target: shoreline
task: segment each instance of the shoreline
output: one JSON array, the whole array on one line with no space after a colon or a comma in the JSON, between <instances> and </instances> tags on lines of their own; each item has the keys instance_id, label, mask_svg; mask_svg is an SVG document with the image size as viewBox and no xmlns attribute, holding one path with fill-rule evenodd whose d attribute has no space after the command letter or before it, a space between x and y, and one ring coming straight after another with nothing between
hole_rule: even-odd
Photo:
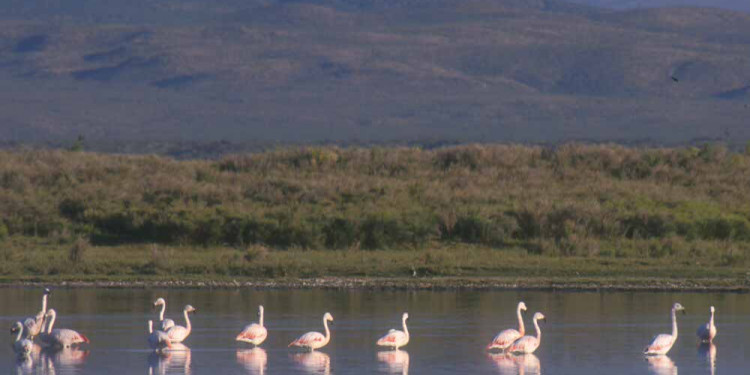
<instances>
[{"instance_id":1,"label":"shoreline","mask_svg":"<svg viewBox=\"0 0 750 375\"><path fill-rule=\"evenodd\" d=\"M430 277L408 278L366 277L316 277L318 278L220 280L216 279L198 280L52 280L0 280L0 288L52 286L58 288L104 288L121 289L130 288L227 289L255 289L262 290L285 289L364 290L396 291L400 290L419 291L447 291L454 290L477 291L493 291L512 290L578 292L617 291L676 292L728 292L745 293L750 292L750 279L678 279L656 278L528 278L524 279L505 277Z\"/></svg>"}]
</instances>

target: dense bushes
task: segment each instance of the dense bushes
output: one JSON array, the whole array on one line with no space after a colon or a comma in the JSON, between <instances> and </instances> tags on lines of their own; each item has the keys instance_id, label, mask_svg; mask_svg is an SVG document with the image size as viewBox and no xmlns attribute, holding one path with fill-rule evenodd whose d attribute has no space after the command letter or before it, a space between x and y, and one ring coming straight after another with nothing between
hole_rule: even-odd
<instances>
[{"instance_id":1,"label":"dense bushes","mask_svg":"<svg viewBox=\"0 0 750 375\"><path fill-rule=\"evenodd\" d=\"M750 155L733 153L718 145L677 149L633 149L610 145L586 146L572 144L554 148L474 145L432 150L412 148L296 148L256 154L230 156L218 161L178 161L152 156L115 156L77 152L20 150L0 153L0 240L19 236L49 238L71 243L79 237L88 238L93 245L140 243L245 247L258 244L274 249L415 249L433 242L478 244L493 247L522 247L533 253L586 256L616 254L619 250L601 245L606 242L669 239L671 246L652 246L642 255L655 257L668 256L688 248L692 241L750 241Z\"/></svg>"}]
</instances>

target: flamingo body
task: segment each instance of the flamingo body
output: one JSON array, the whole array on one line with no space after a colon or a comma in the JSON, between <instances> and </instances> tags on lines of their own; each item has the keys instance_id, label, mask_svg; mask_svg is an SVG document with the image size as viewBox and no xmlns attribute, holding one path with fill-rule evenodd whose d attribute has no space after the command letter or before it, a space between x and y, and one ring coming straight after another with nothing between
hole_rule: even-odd
<instances>
[{"instance_id":1,"label":"flamingo body","mask_svg":"<svg viewBox=\"0 0 750 375\"><path fill-rule=\"evenodd\" d=\"M156 351L160 351L166 349L172 349L171 341L166 333L160 330L153 330L153 321L149 320L148 323L149 331L148 329L149 334L148 341L150 348Z\"/></svg>"},{"instance_id":2,"label":"flamingo body","mask_svg":"<svg viewBox=\"0 0 750 375\"><path fill-rule=\"evenodd\" d=\"M46 332L40 333L40 338L43 345L49 347L58 347L69 348L71 346L90 342L86 336L76 331L69 329L53 329L56 318L56 311L53 309L49 309L46 315L49 320Z\"/></svg>"},{"instance_id":3,"label":"flamingo body","mask_svg":"<svg viewBox=\"0 0 750 375\"><path fill-rule=\"evenodd\" d=\"M257 346L261 344L267 337L267 329L263 326L264 314L264 310L263 306L259 306L259 322L255 323L245 326L243 330L236 336L236 341L245 342Z\"/></svg>"},{"instance_id":4,"label":"flamingo body","mask_svg":"<svg viewBox=\"0 0 750 375\"><path fill-rule=\"evenodd\" d=\"M333 316L329 313L325 313L323 320L325 331L325 335L318 332L310 332L306 333L295 340L288 345L289 347L294 346L306 348L312 351L319 348L323 347L329 343L330 339L330 331L328 327L328 321L333 321Z\"/></svg>"},{"instance_id":5,"label":"flamingo body","mask_svg":"<svg viewBox=\"0 0 750 375\"><path fill-rule=\"evenodd\" d=\"M190 305L186 305L183 311L184 317L186 321L186 326L175 325L169 328L166 332L172 344L173 343L180 343L186 339L190 335L192 328L190 320L188 314L197 310Z\"/></svg>"},{"instance_id":6,"label":"flamingo body","mask_svg":"<svg viewBox=\"0 0 750 375\"><path fill-rule=\"evenodd\" d=\"M16 322L12 328L10 333L16 333L17 335L15 340L13 343L13 350L19 357L26 358L31 354L33 347L33 343L30 339L24 338L24 325L20 322Z\"/></svg>"},{"instance_id":7,"label":"flamingo body","mask_svg":"<svg viewBox=\"0 0 750 375\"><path fill-rule=\"evenodd\" d=\"M644 350L644 354L649 355L664 355L670 350L676 341L678 336L678 332L676 318L676 311L684 311L684 307L680 303L675 303L671 311L672 325L672 334L660 334L654 337L652 341Z\"/></svg>"},{"instance_id":8,"label":"flamingo body","mask_svg":"<svg viewBox=\"0 0 750 375\"><path fill-rule=\"evenodd\" d=\"M389 330L387 334L382 337L377 341L377 345L380 346L390 347L397 350L401 347L407 345L410 339L408 330L406 325L406 321L408 318L408 313L404 313L402 316L402 321L403 331L394 329Z\"/></svg>"},{"instance_id":9,"label":"flamingo body","mask_svg":"<svg viewBox=\"0 0 750 375\"><path fill-rule=\"evenodd\" d=\"M508 347L507 351L511 353L524 354L528 354L532 353L539 347L541 340L541 330L538 324L538 320L546 320L545 316L542 313L538 312L534 314L533 321L536 331L536 337L532 336L524 336L520 338L514 342Z\"/></svg>"},{"instance_id":10,"label":"flamingo body","mask_svg":"<svg viewBox=\"0 0 750 375\"><path fill-rule=\"evenodd\" d=\"M711 313L709 322L699 327L697 331L697 335L700 341L704 343L711 343L716 335L717 331L716 327L714 324L714 316L715 310L714 306L710 306L710 313Z\"/></svg>"},{"instance_id":11,"label":"flamingo body","mask_svg":"<svg viewBox=\"0 0 750 375\"><path fill-rule=\"evenodd\" d=\"M491 350L495 349L504 350L511 346L515 341L524 336L525 332L525 328L521 312L527 309L524 302L519 302L517 309L517 315L519 323L519 329L506 329L497 334L487 347L486 350Z\"/></svg>"}]
</instances>

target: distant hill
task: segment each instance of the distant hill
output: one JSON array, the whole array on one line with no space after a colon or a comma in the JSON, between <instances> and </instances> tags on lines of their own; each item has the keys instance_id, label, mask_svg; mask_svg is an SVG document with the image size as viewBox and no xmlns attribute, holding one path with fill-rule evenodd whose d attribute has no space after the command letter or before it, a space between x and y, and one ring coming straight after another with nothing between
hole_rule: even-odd
<instances>
[{"instance_id":1,"label":"distant hill","mask_svg":"<svg viewBox=\"0 0 750 375\"><path fill-rule=\"evenodd\" d=\"M669 7L682 7L689 6L698 7L717 8L729 10L733 10L746 12L750 12L750 2L743 0L569 0L572 2L597 6L615 9L654 8Z\"/></svg>"},{"instance_id":2,"label":"distant hill","mask_svg":"<svg viewBox=\"0 0 750 375\"><path fill-rule=\"evenodd\" d=\"M163 0L86 0L39 5L27 1L13 0L0 4L0 141L6 144L37 142L62 145L84 135L89 150L168 153L191 156L191 149L203 147L210 154L278 143L463 142L552 142L580 140L678 144L715 139L739 146L750 138L750 14L716 9L678 8L617 11L546 0L422 0L382 1L342 0L296 1L227 0L201 1Z\"/></svg>"}]
</instances>

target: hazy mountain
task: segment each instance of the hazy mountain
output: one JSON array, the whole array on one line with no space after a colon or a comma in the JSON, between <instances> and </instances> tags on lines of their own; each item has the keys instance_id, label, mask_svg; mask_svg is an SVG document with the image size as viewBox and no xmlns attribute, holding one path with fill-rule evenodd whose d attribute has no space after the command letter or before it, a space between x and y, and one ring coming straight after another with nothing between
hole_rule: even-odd
<instances>
[{"instance_id":1,"label":"hazy mountain","mask_svg":"<svg viewBox=\"0 0 750 375\"><path fill-rule=\"evenodd\" d=\"M148 151L154 142L189 147L207 142L219 150L234 150L237 144L266 144L270 142L507 141L550 142L573 139L682 143L697 139L717 139L739 144L750 138L750 14L714 9L680 8L615 11L546 0L339 0L299 1L227 0L87 0L43 4L14 0L0 4L0 140L7 142L68 142L83 134L90 148L111 150Z\"/></svg>"}]
</instances>

